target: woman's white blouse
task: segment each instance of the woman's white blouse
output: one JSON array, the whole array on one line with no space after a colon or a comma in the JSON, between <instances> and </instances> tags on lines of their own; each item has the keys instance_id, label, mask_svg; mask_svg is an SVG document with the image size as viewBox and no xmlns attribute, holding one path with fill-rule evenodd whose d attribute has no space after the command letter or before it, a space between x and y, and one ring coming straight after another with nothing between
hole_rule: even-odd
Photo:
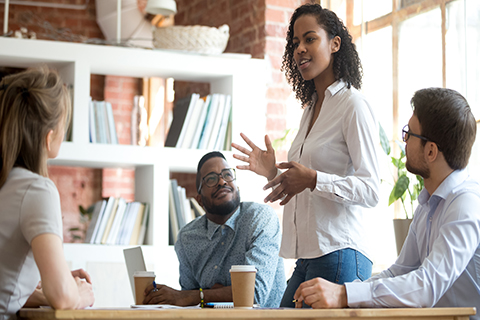
<instances>
[{"instance_id":1,"label":"woman's white blouse","mask_svg":"<svg viewBox=\"0 0 480 320\"><path fill-rule=\"evenodd\" d=\"M359 251L368 257L363 224L362 207L374 207L378 202L379 178L376 148L379 144L378 126L373 110L362 94L352 87L349 89L343 81L337 81L327 88L320 113L310 132L306 138L307 130L314 110L315 98L312 104L304 110L298 133L288 153L288 161L294 161L317 171L317 184L313 191L309 188L298 194L285 206L283 218L283 232L280 256L287 258L316 258L340 249L351 248Z\"/></svg>"}]
</instances>

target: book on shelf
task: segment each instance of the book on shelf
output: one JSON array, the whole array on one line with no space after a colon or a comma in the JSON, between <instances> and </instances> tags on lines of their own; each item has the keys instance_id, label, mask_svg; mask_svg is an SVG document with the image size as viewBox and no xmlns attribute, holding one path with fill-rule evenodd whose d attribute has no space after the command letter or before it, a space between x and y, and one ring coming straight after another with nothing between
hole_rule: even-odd
<instances>
[{"instance_id":1,"label":"book on shelf","mask_svg":"<svg viewBox=\"0 0 480 320\"><path fill-rule=\"evenodd\" d=\"M131 245L136 245L137 243L140 231L142 219L144 214L145 205L141 203L139 203L137 212L133 225L132 231L129 239L128 240L128 244Z\"/></svg>"},{"instance_id":2,"label":"book on shelf","mask_svg":"<svg viewBox=\"0 0 480 320\"><path fill-rule=\"evenodd\" d=\"M186 189L178 185L176 179L172 179L171 178L169 188L169 243L172 245L177 241L178 233L182 228L184 226L200 216L205 214L204 210L194 198L186 198ZM174 200L178 197L178 201Z\"/></svg>"},{"instance_id":3,"label":"book on shelf","mask_svg":"<svg viewBox=\"0 0 480 320\"><path fill-rule=\"evenodd\" d=\"M89 130L90 142L95 143L118 144L118 138L116 130L112 107L111 103L103 101L94 101L90 100L89 105Z\"/></svg>"},{"instance_id":4,"label":"book on shelf","mask_svg":"<svg viewBox=\"0 0 480 320\"><path fill-rule=\"evenodd\" d=\"M196 97L196 94L192 94L192 95L182 98L175 102L175 105L173 111L173 119L169 129L165 143L165 147L176 147L186 118L191 105L196 103L191 101Z\"/></svg>"},{"instance_id":5,"label":"book on shelf","mask_svg":"<svg viewBox=\"0 0 480 320\"><path fill-rule=\"evenodd\" d=\"M206 117L208 112L208 108L209 108L212 96L210 95L209 95L205 97L205 100L198 121L196 129L194 135L192 139L192 142L190 146L191 149L197 149L199 142L200 138L202 134L205 122Z\"/></svg>"},{"instance_id":6,"label":"book on shelf","mask_svg":"<svg viewBox=\"0 0 480 320\"><path fill-rule=\"evenodd\" d=\"M191 197L193 198L189 198L191 205L192 209L194 212L196 218L201 216L205 214L205 210L200 205L195 198Z\"/></svg>"},{"instance_id":7,"label":"book on shelf","mask_svg":"<svg viewBox=\"0 0 480 320\"><path fill-rule=\"evenodd\" d=\"M229 151L231 150L232 136L232 112L231 110L229 117L227 128L225 136L225 142L223 146L223 150Z\"/></svg>"},{"instance_id":8,"label":"book on shelf","mask_svg":"<svg viewBox=\"0 0 480 320\"><path fill-rule=\"evenodd\" d=\"M140 245L144 243L149 219L149 206L148 204L135 201L127 203L126 200L120 197L119 198L109 197L108 200L102 200L95 203L91 221L87 231L85 241L86 243L116 245L120 244L125 245Z\"/></svg>"},{"instance_id":9,"label":"book on shelf","mask_svg":"<svg viewBox=\"0 0 480 320\"><path fill-rule=\"evenodd\" d=\"M216 117L219 104L219 95L217 94L213 94L212 97L207 113L203 130L200 138L199 143L197 148L200 149L206 149L208 144L209 139L213 129L214 122Z\"/></svg>"},{"instance_id":10,"label":"book on shelf","mask_svg":"<svg viewBox=\"0 0 480 320\"><path fill-rule=\"evenodd\" d=\"M121 223L124 217L124 214L126 210L126 203L125 199L121 198L118 198L116 211L112 225L108 234L105 242L101 242L104 244L108 244L112 245L116 243L116 240L120 230Z\"/></svg>"},{"instance_id":11,"label":"book on shelf","mask_svg":"<svg viewBox=\"0 0 480 320\"><path fill-rule=\"evenodd\" d=\"M171 231L169 237L169 241L170 245L172 245L176 243L179 228L178 226L177 215L175 207L175 202L173 192L173 186L171 182L169 184L169 227Z\"/></svg>"},{"instance_id":12,"label":"book on shelf","mask_svg":"<svg viewBox=\"0 0 480 320\"><path fill-rule=\"evenodd\" d=\"M145 243L145 239L147 235L147 228L150 216L150 207L148 203L144 203L144 211L141 224L140 230L137 241L137 245L142 245Z\"/></svg>"},{"instance_id":13,"label":"book on shelf","mask_svg":"<svg viewBox=\"0 0 480 320\"><path fill-rule=\"evenodd\" d=\"M98 143L97 142L96 124L95 117L94 103L92 100L90 96L89 105L89 130L90 142L94 143Z\"/></svg>"},{"instance_id":14,"label":"book on shelf","mask_svg":"<svg viewBox=\"0 0 480 320\"><path fill-rule=\"evenodd\" d=\"M173 119L165 142L165 146L169 147L197 149L222 150L228 135L232 133L228 129L231 116L231 96L222 94L213 94L200 98L199 94L195 93L176 101L173 113Z\"/></svg>"},{"instance_id":15,"label":"book on shelf","mask_svg":"<svg viewBox=\"0 0 480 320\"><path fill-rule=\"evenodd\" d=\"M105 228L105 232L104 230L103 235L101 238L101 244L106 244L108 236L110 233L111 227L112 229L113 222L117 213L118 204L119 202L119 198L114 198L114 202L112 207L111 207L109 212L105 212L108 214L108 219Z\"/></svg>"},{"instance_id":16,"label":"book on shelf","mask_svg":"<svg viewBox=\"0 0 480 320\"><path fill-rule=\"evenodd\" d=\"M120 225L119 231L117 237L115 241L115 243L120 244L123 242L125 237L126 231L129 227L128 223L129 223L131 211L132 209L132 203L127 203L126 206L124 216Z\"/></svg>"},{"instance_id":17,"label":"book on shelf","mask_svg":"<svg viewBox=\"0 0 480 320\"><path fill-rule=\"evenodd\" d=\"M101 215L101 219L100 216L96 224L99 224L93 243L97 244L101 244L101 242L109 217L109 215L111 211L115 201L115 197L109 197L107 201L107 203L104 210Z\"/></svg>"},{"instance_id":18,"label":"book on shelf","mask_svg":"<svg viewBox=\"0 0 480 320\"><path fill-rule=\"evenodd\" d=\"M131 237L133 232L134 225L138 214L139 214L140 204L139 202L132 202L131 204L130 202L129 214L127 215L127 219L125 227L124 232L121 239L119 239L118 244L124 245L128 245L130 242Z\"/></svg>"},{"instance_id":19,"label":"book on shelf","mask_svg":"<svg viewBox=\"0 0 480 320\"><path fill-rule=\"evenodd\" d=\"M101 220L101 214L102 214L104 210L106 205L106 201L104 200L99 200L101 201L97 201L94 205L94 208L92 213L92 217L86 232L85 243L93 243L91 239L95 239L96 231L97 229L98 231L98 226L97 222L100 217Z\"/></svg>"},{"instance_id":20,"label":"book on shelf","mask_svg":"<svg viewBox=\"0 0 480 320\"><path fill-rule=\"evenodd\" d=\"M103 112L100 112L104 109L102 109L102 105L97 101L93 101L94 116L96 139L96 143L104 143L103 140L103 135L102 116Z\"/></svg>"},{"instance_id":21,"label":"book on shelf","mask_svg":"<svg viewBox=\"0 0 480 320\"><path fill-rule=\"evenodd\" d=\"M225 108L225 102L226 96L222 94L218 94L218 101L217 105L218 105L216 113L214 118L212 119L213 123L211 132L206 145L206 149L211 150L215 147L216 142L223 119L223 115Z\"/></svg>"},{"instance_id":22,"label":"book on shelf","mask_svg":"<svg viewBox=\"0 0 480 320\"><path fill-rule=\"evenodd\" d=\"M114 144L118 144L118 139L114 119L112 106L110 102L105 102L105 106L107 115L108 122L109 142L107 143Z\"/></svg>"},{"instance_id":23,"label":"book on shelf","mask_svg":"<svg viewBox=\"0 0 480 320\"><path fill-rule=\"evenodd\" d=\"M171 190L173 197L174 201L174 205L177 219L178 229L179 231L186 223L181 205L180 198L178 191L178 183L176 179L171 179L170 181L172 186L172 190Z\"/></svg>"},{"instance_id":24,"label":"book on shelf","mask_svg":"<svg viewBox=\"0 0 480 320\"><path fill-rule=\"evenodd\" d=\"M196 93L192 93L190 97L190 100L187 112L181 129L179 137L176 144L176 147L179 148L181 147L185 138L188 127L192 125L191 118L192 120L192 115L194 111L196 104L200 97L200 95Z\"/></svg>"},{"instance_id":25,"label":"book on shelf","mask_svg":"<svg viewBox=\"0 0 480 320\"><path fill-rule=\"evenodd\" d=\"M190 203L189 203L187 198L186 197L186 191L184 187L178 186L178 190L180 202L180 209L183 214L185 221L185 225L192 221L192 217Z\"/></svg>"},{"instance_id":26,"label":"book on shelf","mask_svg":"<svg viewBox=\"0 0 480 320\"><path fill-rule=\"evenodd\" d=\"M199 121L204 105L205 102L203 98L198 98L194 107L193 112L191 116L189 124L186 130L185 137L183 141L181 146L176 146L181 148L188 149L191 147L193 139L194 139L195 132L199 124Z\"/></svg>"},{"instance_id":27,"label":"book on shelf","mask_svg":"<svg viewBox=\"0 0 480 320\"><path fill-rule=\"evenodd\" d=\"M227 129L230 117L231 117L231 96L229 95L225 95L225 108L223 112L221 125L219 131L218 129L218 134L213 150L226 150L224 147L226 137L227 133Z\"/></svg>"}]
</instances>

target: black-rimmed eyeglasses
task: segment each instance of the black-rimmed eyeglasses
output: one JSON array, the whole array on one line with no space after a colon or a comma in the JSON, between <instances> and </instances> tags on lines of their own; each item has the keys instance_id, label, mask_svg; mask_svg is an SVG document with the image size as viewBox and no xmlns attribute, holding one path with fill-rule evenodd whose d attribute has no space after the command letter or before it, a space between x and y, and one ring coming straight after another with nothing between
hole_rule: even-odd
<instances>
[{"instance_id":1,"label":"black-rimmed eyeglasses","mask_svg":"<svg viewBox=\"0 0 480 320\"><path fill-rule=\"evenodd\" d=\"M402 138L403 142L407 142L411 135L412 136L413 136L426 141L430 141L431 140L427 138L420 135L415 134L411 132L410 133L409 126L407 125L405 125L402 130Z\"/></svg>"},{"instance_id":2,"label":"black-rimmed eyeglasses","mask_svg":"<svg viewBox=\"0 0 480 320\"><path fill-rule=\"evenodd\" d=\"M437 146L437 147L440 151L440 145L434 141L423 136L410 132L409 127L408 125L405 125L402 130L402 138L403 142L407 142L409 140L410 136L413 136L425 141L427 141L434 142Z\"/></svg>"},{"instance_id":3,"label":"black-rimmed eyeglasses","mask_svg":"<svg viewBox=\"0 0 480 320\"><path fill-rule=\"evenodd\" d=\"M209 173L202 178L198 189L198 193L200 193L203 184L208 187L214 187L218 184L220 176L221 176L224 181L227 182L231 182L235 180L236 178L235 168L227 168L223 170L219 173L217 173L213 172Z\"/></svg>"}]
</instances>

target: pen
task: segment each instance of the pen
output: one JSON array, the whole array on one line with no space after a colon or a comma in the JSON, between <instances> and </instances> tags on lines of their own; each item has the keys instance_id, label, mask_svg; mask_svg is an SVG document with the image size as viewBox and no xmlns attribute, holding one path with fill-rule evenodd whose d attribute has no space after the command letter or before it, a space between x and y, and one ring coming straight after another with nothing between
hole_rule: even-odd
<instances>
[{"instance_id":1,"label":"pen","mask_svg":"<svg viewBox=\"0 0 480 320\"><path fill-rule=\"evenodd\" d=\"M295 299L291 302L296 303L299 301L296 299Z\"/></svg>"},{"instance_id":2,"label":"pen","mask_svg":"<svg viewBox=\"0 0 480 320\"><path fill-rule=\"evenodd\" d=\"M157 292L158 291L157 286L155 281L153 281L153 285L154 289L153 288L152 292Z\"/></svg>"}]
</instances>

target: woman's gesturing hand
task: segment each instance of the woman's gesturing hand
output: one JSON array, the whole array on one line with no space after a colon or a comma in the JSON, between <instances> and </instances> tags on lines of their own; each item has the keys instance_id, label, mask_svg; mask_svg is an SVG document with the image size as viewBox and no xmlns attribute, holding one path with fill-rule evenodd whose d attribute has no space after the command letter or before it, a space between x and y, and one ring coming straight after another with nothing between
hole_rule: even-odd
<instances>
[{"instance_id":1,"label":"woman's gesturing hand","mask_svg":"<svg viewBox=\"0 0 480 320\"><path fill-rule=\"evenodd\" d=\"M232 147L243 153L245 155L240 155L234 154L233 157L241 161L248 163L247 165L241 165L237 166L237 169L244 170L249 170L267 178L269 180L275 178L277 171L275 164L275 152L269 138L267 134L265 137L265 144L267 150L263 150L258 147L245 135L241 132L241 136L245 142L249 145L252 150L249 150L237 144L231 143Z\"/></svg>"},{"instance_id":2,"label":"woman's gesturing hand","mask_svg":"<svg viewBox=\"0 0 480 320\"><path fill-rule=\"evenodd\" d=\"M280 205L285 205L297 194L301 192L307 188L314 189L316 185L317 172L316 171L294 161L290 162L283 162L276 165L280 169L287 169L287 170L264 186L264 191L277 185L279 185L263 200L266 202L273 202L281 199Z\"/></svg>"}]
</instances>

